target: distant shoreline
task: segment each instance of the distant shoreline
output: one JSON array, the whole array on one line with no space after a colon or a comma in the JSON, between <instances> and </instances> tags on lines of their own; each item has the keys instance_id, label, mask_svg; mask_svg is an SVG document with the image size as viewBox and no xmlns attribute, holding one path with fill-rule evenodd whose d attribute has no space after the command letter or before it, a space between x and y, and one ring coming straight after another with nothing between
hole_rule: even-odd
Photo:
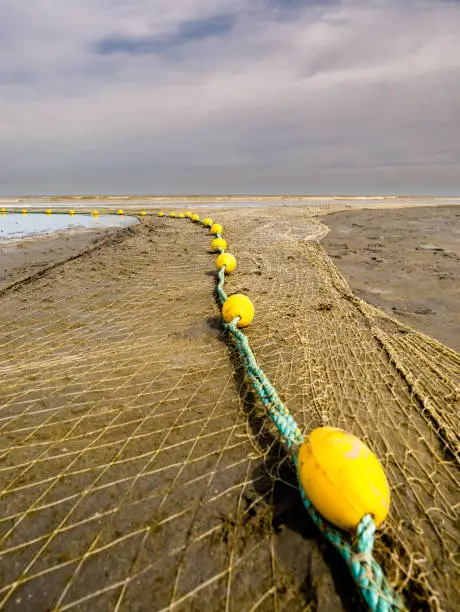
<instances>
[{"instance_id":1,"label":"distant shoreline","mask_svg":"<svg viewBox=\"0 0 460 612\"><path fill-rule=\"evenodd\" d=\"M360 202L368 201L377 202L389 202L428 201L432 202L455 201L460 202L460 196L406 195L283 195L171 195L134 194L121 196L109 195L70 195L4 196L0 197L0 204L16 204L34 202L40 203L51 202L75 202L122 202L127 203L144 202L153 203L173 202L177 203L200 202L210 203L217 202L297 202L341 202L345 201Z\"/></svg>"}]
</instances>

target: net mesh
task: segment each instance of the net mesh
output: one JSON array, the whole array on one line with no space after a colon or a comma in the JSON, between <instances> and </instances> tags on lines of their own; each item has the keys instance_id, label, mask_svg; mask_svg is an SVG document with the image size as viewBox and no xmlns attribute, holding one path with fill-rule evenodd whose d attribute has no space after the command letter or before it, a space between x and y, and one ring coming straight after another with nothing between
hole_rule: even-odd
<instances>
[{"instance_id":1,"label":"net mesh","mask_svg":"<svg viewBox=\"0 0 460 612\"><path fill-rule=\"evenodd\" d=\"M219 310L213 296L216 279L208 232L185 220L149 218L99 247L0 295L1 399L0 450L0 608L24 610L205 610L359 609L360 604L347 570L306 517L288 457L244 377L237 355L220 331ZM245 211L244 218L227 209L215 214L238 261L238 271L226 281L226 291L247 293L256 305L256 321L246 332L257 359L305 433L321 424L341 427L365 440L381 459L392 488L391 516L377 538L376 555L393 584L416 609L453 609L459 599L458 494L460 355L407 327L353 296L347 284L317 241L326 229L314 218L321 210L291 208L279 211L259 208Z\"/></svg>"}]
</instances>

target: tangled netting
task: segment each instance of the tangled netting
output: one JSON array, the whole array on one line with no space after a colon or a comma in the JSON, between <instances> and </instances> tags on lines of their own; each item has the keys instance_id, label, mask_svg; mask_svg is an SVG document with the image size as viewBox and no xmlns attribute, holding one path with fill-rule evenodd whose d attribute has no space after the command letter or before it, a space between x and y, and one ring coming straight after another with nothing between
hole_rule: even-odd
<instances>
[{"instance_id":1,"label":"tangled netting","mask_svg":"<svg viewBox=\"0 0 460 612\"><path fill-rule=\"evenodd\" d=\"M363 515L354 535L343 533L325 520L312 504L302 486L299 468L298 450L305 440L296 422L279 397L276 391L258 364L245 335L237 326L241 316L237 316L233 321L223 322L224 328L228 331L238 351L244 370L265 409L268 416L277 429L286 448L291 453L303 502L310 517L321 532L336 548L346 562L365 602L373 612L391 612L405 609L402 599L390 586L382 569L373 557L374 537L376 528L373 518L370 514ZM226 265L219 268L217 293L220 304L224 308L228 298L224 289ZM219 252L223 253L224 249L218 248Z\"/></svg>"},{"instance_id":2,"label":"tangled netting","mask_svg":"<svg viewBox=\"0 0 460 612\"><path fill-rule=\"evenodd\" d=\"M147 217L139 226L127 230L80 257L2 292L0 297L1 393L0 603L7 609L183 610L300 609L359 609L359 600L337 559L306 519L291 464L242 371L238 358L221 333L219 307L210 297L215 288L214 258L205 251L210 237L192 224ZM238 273L228 279L228 291L247 293L256 305L256 322L246 333L258 360L304 432L320 425L336 425L364 439L381 459L392 488L392 511L376 542L375 555L394 587L414 609L454 609L459 597L458 531L459 387L460 357L455 352L402 325L356 298L316 240L324 229L307 209L278 211L254 209L241 215L225 210L217 215L238 258Z\"/></svg>"}]
</instances>

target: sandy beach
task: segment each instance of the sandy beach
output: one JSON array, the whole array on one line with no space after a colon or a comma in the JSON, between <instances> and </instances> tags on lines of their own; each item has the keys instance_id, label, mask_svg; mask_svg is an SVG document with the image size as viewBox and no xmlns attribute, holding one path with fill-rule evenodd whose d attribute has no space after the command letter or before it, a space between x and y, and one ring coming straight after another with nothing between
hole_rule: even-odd
<instances>
[{"instance_id":1,"label":"sandy beach","mask_svg":"<svg viewBox=\"0 0 460 612\"><path fill-rule=\"evenodd\" d=\"M371 211L367 210L333 213L322 220L331 229L322 242L331 258L347 279L356 295L383 310L407 325L425 333L460 352L460 211L458 206L400 209L391 211L379 210Z\"/></svg>"},{"instance_id":2,"label":"sandy beach","mask_svg":"<svg viewBox=\"0 0 460 612\"><path fill-rule=\"evenodd\" d=\"M101 230L69 231L58 232L43 236L0 242L0 292L12 284L19 282L23 279L27 279L32 275L41 273L62 261L68 260L82 253L86 252L97 244L113 235L118 230L106 229Z\"/></svg>"},{"instance_id":3,"label":"sandy beach","mask_svg":"<svg viewBox=\"0 0 460 612\"><path fill-rule=\"evenodd\" d=\"M55 608L141 610L284 610L357 611L363 608L346 566L305 515L291 462L243 375L235 349L220 329L220 311L215 299L216 271L208 232L189 221L154 217L109 236L60 236L9 247L1 259L3 286L38 271L41 260L50 269L2 292L0 313L1 379L4 387L1 420L0 484L3 489L1 528L0 601L8 610L35 611ZM441 342L458 349L459 294L452 277L458 274L458 207L341 211L302 206L211 210L239 263L236 272L227 279L227 293L245 292L255 303L256 317L246 334L259 362L304 432L322 424L341 427L365 440L381 459L392 489L391 513L376 541L375 555L392 583L413 610L454 610L459 597L457 513L458 496L460 356Z\"/></svg>"}]
</instances>

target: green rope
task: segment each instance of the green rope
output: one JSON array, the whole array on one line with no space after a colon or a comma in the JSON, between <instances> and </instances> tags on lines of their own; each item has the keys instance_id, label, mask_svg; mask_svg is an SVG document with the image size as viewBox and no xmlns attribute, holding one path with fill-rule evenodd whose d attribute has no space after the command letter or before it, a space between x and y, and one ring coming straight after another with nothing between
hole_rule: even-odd
<instances>
[{"instance_id":1,"label":"green rope","mask_svg":"<svg viewBox=\"0 0 460 612\"><path fill-rule=\"evenodd\" d=\"M225 266L224 266L219 270L218 275L218 277L219 281L217 287L217 292L221 305L226 301L228 296L226 294L224 290L224 284Z\"/></svg>"}]
</instances>

